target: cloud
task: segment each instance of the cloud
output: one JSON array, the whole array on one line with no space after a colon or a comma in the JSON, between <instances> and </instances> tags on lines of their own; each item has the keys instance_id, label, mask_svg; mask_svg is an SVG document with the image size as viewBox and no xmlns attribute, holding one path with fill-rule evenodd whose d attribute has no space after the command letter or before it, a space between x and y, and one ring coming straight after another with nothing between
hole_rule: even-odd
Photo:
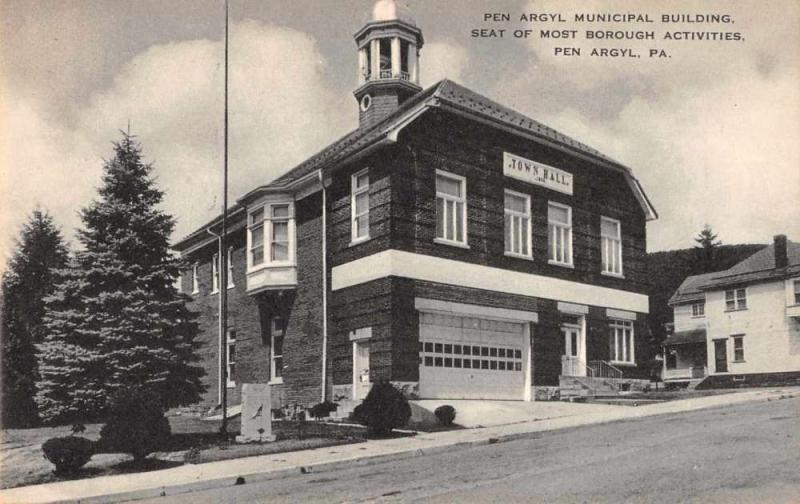
<instances>
[{"instance_id":1,"label":"cloud","mask_svg":"<svg viewBox=\"0 0 800 504\"><path fill-rule=\"evenodd\" d=\"M88 104L76 113L74 124L59 123L27 101L9 99L14 107L3 118L14 125L2 139L2 166L6 168L8 203L2 214L3 240L12 236L36 201L54 212L68 237L80 223L75 213L91 200L100 181L102 159L112 156L110 142L119 138L118 130L127 128L128 121L143 145L145 158L154 162L154 176L166 194L164 209L179 218L177 238L221 212L222 136L223 126L223 47L220 41L196 40L152 46L127 63L109 88L93 94ZM300 31L246 20L232 28L230 72L230 202L258 184L266 183L309 156L346 131L338 112L344 103L326 85L329 71L314 39ZM0 249L7 256L10 242L5 240Z\"/></svg>"},{"instance_id":2,"label":"cloud","mask_svg":"<svg viewBox=\"0 0 800 504\"><path fill-rule=\"evenodd\" d=\"M420 78L422 87L427 87L445 78L459 82L463 81L463 74L467 70L469 62L469 53L464 47L457 43L449 40L427 43L421 50L420 65Z\"/></svg>"}]
</instances>

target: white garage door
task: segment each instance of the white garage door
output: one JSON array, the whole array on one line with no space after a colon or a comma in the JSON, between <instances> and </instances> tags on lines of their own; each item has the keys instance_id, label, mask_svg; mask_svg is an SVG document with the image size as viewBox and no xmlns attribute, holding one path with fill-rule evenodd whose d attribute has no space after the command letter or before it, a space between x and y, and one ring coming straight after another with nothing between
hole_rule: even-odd
<instances>
[{"instance_id":1,"label":"white garage door","mask_svg":"<svg viewBox=\"0 0 800 504\"><path fill-rule=\"evenodd\" d=\"M471 317L421 312L420 317L420 338L421 346L419 375L420 397L425 398L458 399L497 399L524 400L526 351L523 347L525 330L523 323L505 322Z\"/></svg>"}]
</instances>

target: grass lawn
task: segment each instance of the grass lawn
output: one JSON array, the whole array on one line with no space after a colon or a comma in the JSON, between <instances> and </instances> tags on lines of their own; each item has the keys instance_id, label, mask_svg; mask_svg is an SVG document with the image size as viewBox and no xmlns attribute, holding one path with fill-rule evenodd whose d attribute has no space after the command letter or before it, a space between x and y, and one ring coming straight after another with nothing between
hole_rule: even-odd
<instances>
[{"instance_id":1,"label":"grass lawn","mask_svg":"<svg viewBox=\"0 0 800 504\"><path fill-rule=\"evenodd\" d=\"M229 422L230 441L221 440L218 434L220 423L205 421L195 417L181 416L171 416L170 420L172 435L169 443L158 452L151 455L143 466L131 465L132 457L126 454L114 453L96 453L77 475L69 477L59 477L52 473L54 466L44 458L41 449L42 443L52 437L67 436L71 434L70 426L1 430L0 435L0 489L56 481L155 470L178 466L187 463L199 463L361 442L366 439L366 431L360 427L325 424L314 421L301 422L287 421L273 421L273 433L277 439L271 443L237 444L232 439L241 429L237 418ZM86 431L78 435L95 441L99 439L99 434L102 424L87 424Z\"/></svg>"}]
</instances>

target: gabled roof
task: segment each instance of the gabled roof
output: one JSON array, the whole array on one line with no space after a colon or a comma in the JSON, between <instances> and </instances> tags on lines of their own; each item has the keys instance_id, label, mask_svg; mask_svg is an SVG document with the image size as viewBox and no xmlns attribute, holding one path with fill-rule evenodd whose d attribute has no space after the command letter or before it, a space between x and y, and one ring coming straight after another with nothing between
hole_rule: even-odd
<instances>
[{"instance_id":1,"label":"gabled roof","mask_svg":"<svg viewBox=\"0 0 800 504\"><path fill-rule=\"evenodd\" d=\"M671 306L682 303L703 300L705 295L701 287L710 280L721 272L712 272L703 274L690 276L685 279L678 288L667 303Z\"/></svg>"},{"instance_id":2,"label":"gabled roof","mask_svg":"<svg viewBox=\"0 0 800 504\"><path fill-rule=\"evenodd\" d=\"M725 271L717 273L712 279L703 286L704 291L731 285L748 283L781 278L800 272L800 244L787 240L787 246L788 266L776 270L775 263L775 250L774 243L757 252Z\"/></svg>"},{"instance_id":3,"label":"gabled roof","mask_svg":"<svg viewBox=\"0 0 800 504\"><path fill-rule=\"evenodd\" d=\"M397 132L429 108L436 107L455 112L531 138L576 155L587 157L599 165L622 172L648 220L657 219L657 213L629 168L602 154L598 151L526 116L491 100L452 81L445 79L416 94L405 102L394 112L377 123L356 129L328 146L268 184L260 186L240 198L240 202L259 193L272 191L288 187L318 170L335 166L375 144L388 138L395 140ZM180 249L183 244L199 233L205 233L204 229L216 223L222 217L217 217L206 225L179 241L175 246Z\"/></svg>"}]
</instances>

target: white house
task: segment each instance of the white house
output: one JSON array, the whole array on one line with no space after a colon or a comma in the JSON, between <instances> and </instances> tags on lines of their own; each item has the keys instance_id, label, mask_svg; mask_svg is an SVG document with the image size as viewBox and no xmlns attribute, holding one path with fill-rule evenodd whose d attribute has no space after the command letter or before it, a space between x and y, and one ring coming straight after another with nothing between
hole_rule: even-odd
<instances>
[{"instance_id":1,"label":"white house","mask_svg":"<svg viewBox=\"0 0 800 504\"><path fill-rule=\"evenodd\" d=\"M665 355L663 377L665 381L689 381L704 378L701 388L779 383L800 380L800 244L788 241L785 235L777 235L772 244L725 271L688 277L669 301L674 311L675 332L664 341Z\"/></svg>"}]
</instances>

